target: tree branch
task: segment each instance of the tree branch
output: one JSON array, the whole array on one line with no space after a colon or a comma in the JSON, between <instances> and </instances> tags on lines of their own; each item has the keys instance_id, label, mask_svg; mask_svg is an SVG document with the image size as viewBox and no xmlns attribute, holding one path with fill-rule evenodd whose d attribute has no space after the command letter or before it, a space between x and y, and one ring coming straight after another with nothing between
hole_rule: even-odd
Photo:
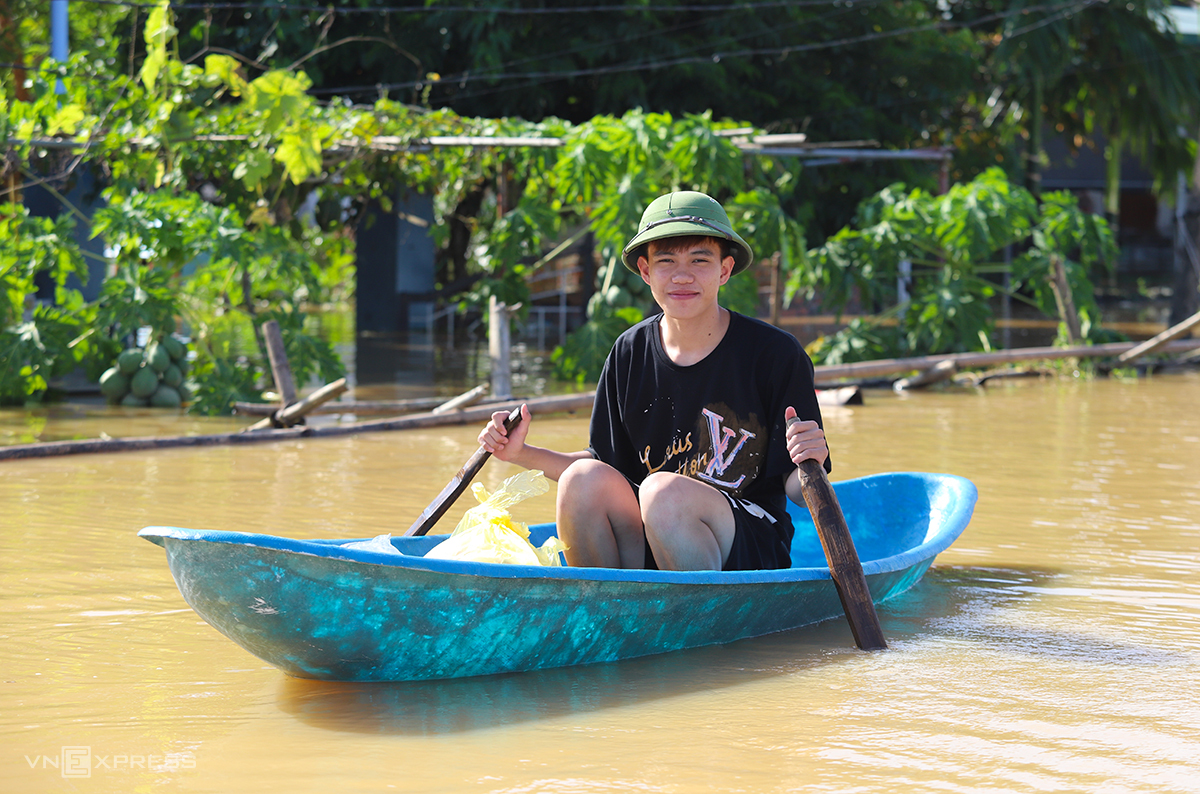
<instances>
[{"instance_id":1,"label":"tree branch","mask_svg":"<svg viewBox=\"0 0 1200 794\"><path fill-rule=\"evenodd\" d=\"M288 66L287 70L292 70L307 60L323 52L345 44L357 42L371 42L380 43L390 47L413 62L419 71L421 67L421 61L410 53L389 40L378 37L362 36L353 36L344 38L330 44L318 47Z\"/></svg>"},{"instance_id":2,"label":"tree branch","mask_svg":"<svg viewBox=\"0 0 1200 794\"><path fill-rule=\"evenodd\" d=\"M251 60L244 56L234 51L219 47L210 45L206 45L199 50L187 59L182 62L187 63L191 63L205 54L209 52L213 52L227 55L236 59L247 65L266 72L270 67L259 62Z\"/></svg>"}]
</instances>

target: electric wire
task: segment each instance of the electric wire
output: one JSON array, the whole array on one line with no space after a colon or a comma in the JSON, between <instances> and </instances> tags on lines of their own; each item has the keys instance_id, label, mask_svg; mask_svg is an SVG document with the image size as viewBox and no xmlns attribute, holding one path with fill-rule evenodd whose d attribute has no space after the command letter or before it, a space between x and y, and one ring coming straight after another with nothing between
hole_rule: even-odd
<instances>
[{"instance_id":1,"label":"electric wire","mask_svg":"<svg viewBox=\"0 0 1200 794\"><path fill-rule=\"evenodd\" d=\"M555 77L544 77L506 86L496 86L465 91L458 91L453 94L453 101L490 96L502 93L542 86L563 78ZM809 25L848 13L856 9L845 8L815 17L811 17L786 26L778 26L770 32L776 33L803 25ZM629 43L646 37L659 37L664 34L685 26L681 25L670 28L645 32L632 36L601 43L593 46L606 46L610 44ZM526 62L539 60L548 57L556 57L561 54L582 51L578 49L569 49L550 55L508 62L495 68L505 68ZM868 7L878 5L887 0L864 0L856 5ZM731 39L738 42L761 34L760 30ZM452 85L456 83L451 77L437 82ZM482 70L477 75L485 79L491 73ZM703 45L692 47L693 51L700 49ZM687 26L701 23L695 21ZM421 86L427 85L428 81L424 81ZM377 90L373 85L370 90ZM532 73L515 73L519 75ZM591 48L583 48L583 52Z\"/></svg>"},{"instance_id":2,"label":"electric wire","mask_svg":"<svg viewBox=\"0 0 1200 794\"><path fill-rule=\"evenodd\" d=\"M692 13L714 11L750 11L769 8L795 8L828 5L854 5L854 0L762 0L756 2L712 4L648 5L609 4L588 6L538 8L534 7L518 7L512 8L457 5L385 6L378 7L297 5L285 3L169 3L171 10L185 10L284 11L296 13L328 13L352 15L371 14L379 15L409 13L455 13L490 14L506 16L538 16L624 12L641 14L650 13ZM154 9L158 4L135 2L131 0L76 0L93 4L145 9Z\"/></svg>"},{"instance_id":3,"label":"electric wire","mask_svg":"<svg viewBox=\"0 0 1200 794\"><path fill-rule=\"evenodd\" d=\"M661 37L703 23L699 20L662 29L647 31L631 36L599 42L584 48L574 48L496 65L495 69L502 69L526 63L557 57L564 54L581 52L598 47L632 43L640 39ZM543 85L562 78L552 71L537 77L535 72L517 72L513 76L528 76L527 80L514 85L455 92L453 97L457 101ZM797 21L789 25L776 27L771 32L776 33L804 25L809 25L848 13L856 9L842 8L835 11ZM348 93L374 92L380 90L379 86L374 84L359 91L343 89L319 89L309 93L324 95L341 91ZM438 80L436 84L466 86L462 81L451 77ZM740 41L762 35L763 31L754 31L728 40ZM475 80L486 79L497 72L483 70L474 74ZM885 0L866 0L855 5L861 7L877 6ZM413 88L431 85L430 80L414 81ZM702 44L692 48L693 52L702 48Z\"/></svg>"},{"instance_id":4,"label":"electric wire","mask_svg":"<svg viewBox=\"0 0 1200 794\"><path fill-rule=\"evenodd\" d=\"M512 86L492 86L486 89L456 94L455 99L469 98L528 88L554 81L585 76L636 71L651 71L675 66L759 55L782 55L848 46L912 33L954 28L970 28L1015 15L1010 12L998 12L968 21L944 20L923 25L883 31L826 42L733 51L704 56L696 56L574 70L506 73L483 72L442 77L439 83L452 85L485 80L524 80ZM195 7L208 9L225 8L248 9L254 8L321 11L392 12L403 10L461 10L480 11L484 9L453 6L356 8L352 9L280 4L197 3L193 4L172 4L173 8ZM842 6L841 13L873 4L843 0L780 0L775 2L695 6L670 6L663 9L744 10L758 8L804 6ZM1004 39L1010 39L1106 0L1076 0L1072 2L1027 7L1019 11L1020 16L1045 10L1055 12L1053 20L1041 20L1010 32ZM423 87L430 84L428 80L316 89L311 94L351 94ZM651 6L609 6L580 7L571 10L645 10L659 7ZM90 3L143 8L153 5L120 0L82 0ZM556 56L549 54L501 64L497 69ZM880 104L880 108L920 102L923 98L913 98L906 100L893 100ZM593 46L623 43L641 38L643 34L601 42ZM0 68L34 69L28 65L0 63ZM1075 68L1066 72L1104 70ZM512 13L522 9L505 9ZM1163 54L1159 58L1177 57Z\"/></svg>"},{"instance_id":5,"label":"electric wire","mask_svg":"<svg viewBox=\"0 0 1200 794\"><path fill-rule=\"evenodd\" d=\"M997 12L966 22L945 20L852 36L830 41L760 48L750 48L725 52L715 52L710 55L688 56L570 70L505 73L466 73L442 77L439 82L463 85L470 82L505 80L563 79L655 70L677 66L710 62L719 64L722 59L746 58L760 55L786 57L790 55L868 43L910 34L952 29L968 29L1011 16L1009 12ZM319 95L419 88L430 84L429 80L410 81L318 89L310 93ZM1046 10L1061 10L1065 5L1074 8L1082 7L1079 2L1051 3L1022 9L1023 14ZM1087 5L1098 0L1086 0L1082 5Z\"/></svg>"}]
</instances>

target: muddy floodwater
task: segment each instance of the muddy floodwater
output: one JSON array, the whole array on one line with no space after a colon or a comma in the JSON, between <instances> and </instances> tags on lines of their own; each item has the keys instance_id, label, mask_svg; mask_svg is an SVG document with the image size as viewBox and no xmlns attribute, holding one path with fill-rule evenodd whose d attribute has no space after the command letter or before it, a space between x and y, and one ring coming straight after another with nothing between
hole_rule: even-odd
<instances>
[{"instance_id":1,"label":"muddy floodwater","mask_svg":"<svg viewBox=\"0 0 1200 794\"><path fill-rule=\"evenodd\" d=\"M159 548L135 536L146 524L231 529L305 537L364 537L405 528L474 450L475 428L449 428L270 444L0 462L0 791L411 792L1200 792L1200 376L1191 373L1138 380L1047 380L902 396L870 391L864 406L826 412L836 480L885 471L946 471L973 479L981 495L971 526L915 589L879 612L891 651L861 654L841 621L728 645L620 663L458 681L346 685L294 680L245 652L199 619L183 602ZM586 442L586 417L535 419L535 439L575 449ZM551 520L554 491L515 510L523 521ZM493 460L479 478L491 487L515 470ZM441 527L449 529L466 506L469 493ZM132 435L137 429L112 425L109 435Z\"/></svg>"}]
</instances>

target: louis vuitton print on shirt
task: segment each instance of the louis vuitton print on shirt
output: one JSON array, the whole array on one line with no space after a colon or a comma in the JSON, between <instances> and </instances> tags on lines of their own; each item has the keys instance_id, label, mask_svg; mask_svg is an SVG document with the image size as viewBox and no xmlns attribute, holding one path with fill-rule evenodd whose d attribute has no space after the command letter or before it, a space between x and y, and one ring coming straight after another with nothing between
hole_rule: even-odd
<instances>
[{"instance_id":1,"label":"louis vuitton print on shirt","mask_svg":"<svg viewBox=\"0 0 1200 794\"><path fill-rule=\"evenodd\" d=\"M801 418L822 422L813 385L813 365L796 338L768 324L733 312L725 337L705 359L687 367L672 363L662 346L658 314L627 330L616 342L600 377L591 424L591 451L596 458L613 466L637 486L651 473L665 471L692 477L715 487L731 497L758 505L781 522L790 542L791 523L787 516L783 480L794 467L786 451L784 409L792 404Z\"/></svg>"}]
</instances>

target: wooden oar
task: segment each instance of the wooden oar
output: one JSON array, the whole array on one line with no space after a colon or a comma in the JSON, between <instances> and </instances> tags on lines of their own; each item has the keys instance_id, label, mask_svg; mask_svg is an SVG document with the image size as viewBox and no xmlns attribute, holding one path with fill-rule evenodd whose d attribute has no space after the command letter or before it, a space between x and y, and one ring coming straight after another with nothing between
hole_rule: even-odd
<instances>
[{"instance_id":1,"label":"wooden oar","mask_svg":"<svg viewBox=\"0 0 1200 794\"><path fill-rule=\"evenodd\" d=\"M486 449L480 447L451 480L438 496L423 512L404 534L406 536L423 536L428 532L463 492L480 470L491 455ZM521 421L521 406L517 406L504 421L505 432L511 432Z\"/></svg>"},{"instance_id":2,"label":"wooden oar","mask_svg":"<svg viewBox=\"0 0 1200 794\"><path fill-rule=\"evenodd\" d=\"M799 465L799 480L804 499L812 517L829 565L832 577L857 646L863 650L881 650L887 646L859 559L835 493L821 464L814 460L804 460ZM801 420L793 418L789 423Z\"/></svg>"}]
</instances>

